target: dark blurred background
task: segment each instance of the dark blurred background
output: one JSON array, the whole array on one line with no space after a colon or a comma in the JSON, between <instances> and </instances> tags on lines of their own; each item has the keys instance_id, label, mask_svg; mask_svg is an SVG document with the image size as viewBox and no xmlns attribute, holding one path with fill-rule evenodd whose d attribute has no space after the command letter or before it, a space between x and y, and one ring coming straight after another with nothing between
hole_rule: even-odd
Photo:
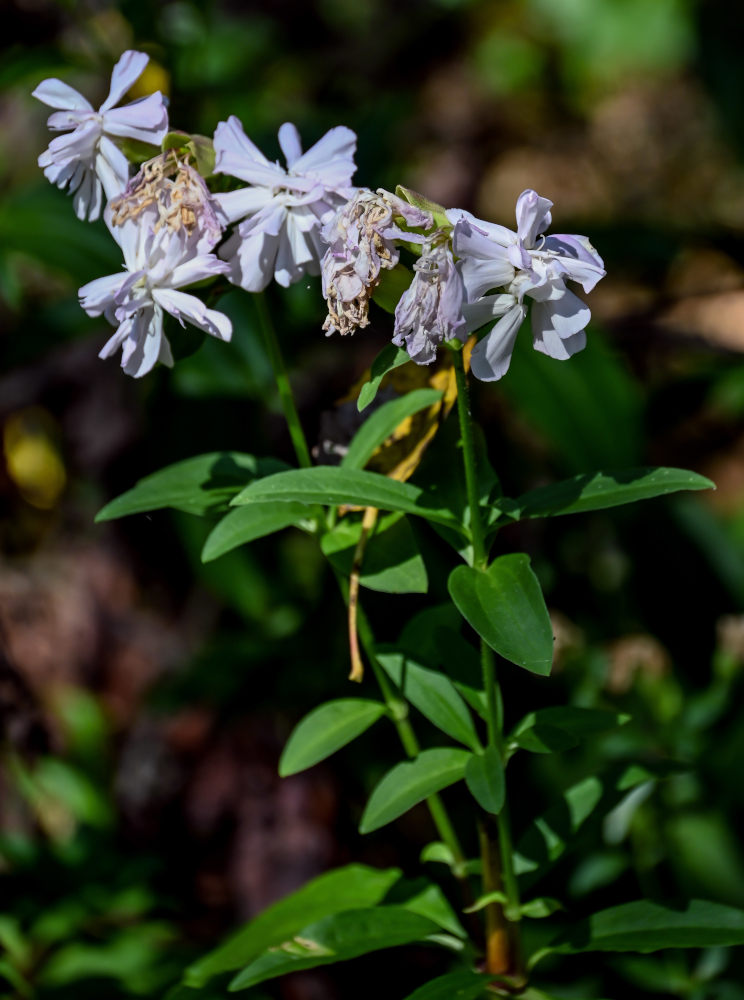
<instances>
[{"instance_id":1,"label":"dark blurred background","mask_svg":"<svg viewBox=\"0 0 744 1000\"><path fill-rule=\"evenodd\" d=\"M293 529L202 567L198 555L210 524L165 510L95 527L95 511L142 476L180 458L223 447L292 459L249 296L232 291L222 301L237 330L230 346L173 333L186 358L137 382L97 356L109 329L79 310L76 288L121 266L105 226L77 222L69 199L46 183L35 162L48 141L47 109L29 95L45 77L60 76L98 104L106 96L112 63L130 46L152 56L134 96L159 88L169 95L171 127L206 134L232 113L269 158L278 157L277 128L291 119L309 145L336 123L359 133L357 184L392 188L399 183L511 227L517 194L529 186L555 201L553 231L586 233L605 258L608 275L591 297L590 346L567 366L533 353L525 330L504 382L474 390L491 460L509 494L596 467L660 464L692 468L716 480L718 492L509 529L498 548L528 550L544 586L559 640L555 676L543 682L504 667L507 715L566 700L628 709L636 722L586 748L515 763L515 824L519 830L574 780L621 761L644 759L650 780L607 821L597 820L544 891L564 894L578 914L648 893L665 900L694 895L744 907L744 861L740 845L744 729L739 724L744 656L744 136L744 7L724 0L332 0L231 3L6 1L1 5L5 42L0 68L0 744L0 988L11 997L162 996L186 964L234 926L323 869L354 859L416 871L418 851L434 835L423 809L367 839L355 827L370 786L399 756L392 729L378 728L326 764L281 782L275 768L294 721L325 698L350 695L342 604L312 540ZM319 280L268 292L309 438L390 337L390 318L380 311L354 340L325 339ZM711 952L546 966L554 996L743 998L741 959ZM294 976L258 995L298 999L405 995L441 968L429 952L408 950L392 982L376 959L322 975ZM430 597L363 595L381 639L391 641L427 603L444 601L451 554L427 528L415 525L429 569ZM423 742L438 740L420 719Z\"/></svg>"}]
</instances>

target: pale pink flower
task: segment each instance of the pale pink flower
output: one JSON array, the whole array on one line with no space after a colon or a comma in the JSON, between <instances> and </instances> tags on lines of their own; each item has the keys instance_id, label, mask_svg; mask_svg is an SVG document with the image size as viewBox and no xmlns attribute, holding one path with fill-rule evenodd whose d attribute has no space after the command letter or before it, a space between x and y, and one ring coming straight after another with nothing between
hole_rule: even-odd
<instances>
[{"instance_id":1,"label":"pale pink flower","mask_svg":"<svg viewBox=\"0 0 744 1000\"><path fill-rule=\"evenodd\" d=\"M128 138L159 145L168 130L167 110L163 96L158 92L120 108L114 108L143 72L150 58L145 53L129 50L124 53L114 67L109 95L97 111L80 93L61 81L53 78L42 81L32 94L42 102L58 110L49 117L47 125L51 130L68 133L53 139L38 161L49 181L61 188L67 188L74 196L73 205L78 218L92 221L100 217L104 192L107 200L121 193L129 179L129 162L111 137Z\"/></svg>"}]
</instances>

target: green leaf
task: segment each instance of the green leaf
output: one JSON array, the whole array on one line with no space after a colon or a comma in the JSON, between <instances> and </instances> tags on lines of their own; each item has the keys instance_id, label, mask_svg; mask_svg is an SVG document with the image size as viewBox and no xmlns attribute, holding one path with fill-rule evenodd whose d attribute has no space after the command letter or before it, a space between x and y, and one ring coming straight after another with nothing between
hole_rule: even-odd
<instances>
[{"instance_id":1,"label":"green leaf","mask_svg":"<svg viewBox=\"0 0 744 1000\"><path fill-rule=\"evenodd\" d=\"M463 778L466 764L471 755L467 751L454 748L436 748L423 751L415 760L398 764L384 776L372 792L360 822L360 833L369 833L391 822L431 795Z\"/></svg>"},{"instance_id":2,"label":"green leaf","mask_svg":"<svg viewBox=\"0 0 744 1000\"><path fill-rule=\"evenodd\" d=\"M375 452L391 435L406 418L438 402L442 397L442 391L428 388L421 388L412 391L403 396L386 402L368 417L353 437L343 458L341 464L343 468L362 469Z\"/></svg>"},{"instance_id":3,"label":"green leaf","mask_svg":"<svg viewBox=\"0 0 744 1000\"><path fill-rule=\"evenodd\" d=\"M480 750L480 745L470 713L451 681L440 672L423 667L410 658L399 652L385 652L379 651L377 659L399 688L406 700L412 704L434 725L452 738L474 750Z\"/></svg>"},{"instance_id":4,"label":"green leaf","mask_svg":"<svg viewBox=\"0 0 744 1000\"><path fill-rule=\"evenodd\" d=\"M582 738L593 735L624 724L630 720L631 716L606 710L586 708L575 706L560 706L531 712L520 721L508 738L508 742L526 750L538 753L556 752L576 746Z\"/></svg>"},{"instance_id":5,"label":"green leaf","mask_svg":"<svg viewBox=\"0 0 744 1000\"><path fill-rule=\"evenodd\" d=\"M517 874L534 872L535 876L526 881L532 882L552 863L562 855L571 839L592 813L602 798L603 786L598 777L591 776L570 787L563 795L561 799L533 822L517 844L515 862Z\"/></svg>"},{"instance_id":6,"label":"green leaf","mask_svg":"<svg viewBox=\"0 0 744 1000\"><path fill-rule=\"evenodd\" d=\"M715 489L715 484L704 476L685 470L664 467L615 470L579 475L564 481L530 491L514 500L499 499L497 506L509 520L544 517L603 509L685 490Z\"/></svg>"},{"instance_id":7,"label":"green leaf","mask_svg":"<svg viewBox=\"0 0 744 1000\"><path fill-rule=\"evenodd\" d=\"M448 586L450 594L459 611L480 636L500 655L523 668L543 676L549 675L552 663L553 643L552 628L539 583L530 566L528 555L512 554L498 557L485 572L468 566L458 566L449 576Z\"/></svg>"},{"instance_id":8,"label":"green leaf","mask_svg":"<svg viewBox=\"0 0 744 1000\"><path fill-rule=\"evenodd\" d=\"M385 904L397 905L427 918L438 924L439 927L460 938L466 938L467 934L451 905L440 888L426 878L420 878L413 880L400 880L385 898Z\"/></svg>"},{"instance_id":9,"label":"green leaf","mask_svg":"<svg viewBox=\"0 0 744 1000\"><path fill-rule=\"evenodd\" d=\"M209 562L237 547L301 522L311 517L313 512L306 505L289 503L280 505L269 503L255 503L231 510L219 521L206 539L202 552L202 562Z\"/></svg>"},{"instance_id":10,"label":"green leaf","mask_svg":"<svg viewBox=\"0 0 744 1000\"><path fill-rule=\"evenodd\" d=\"M503 763L499 752L490 745L482 754L476 753L472 755L465 768L465 779L468 789L481 807L487 812L497 815L503 807L505 796L505 781Z\"/></svg>"},{"instance_id":11,"label":"green leaf","mask_svg":"<svg viewBox=\"0 0 744 1000\"><path fill-rule=\"evenodd\" d=\"M538 897L523 903L520 907L520 911L522 916L533 919L543 919L564 908L558 900L546 897Z\"/></svg>"},{"instance_id":12,"label":"green leaf","mask_svg":"<svg viewBox=\"0 0 744 1000\"><path fill-rule=\"evenodd\" d=\"M384 376L389 372L409 361L410 357L404 348L399 348L392 344L388 344L380 353L372 363L370 371L371 379L362 386L357 403L359 413L373 402Z\"/></svg>"},{"instance_id":13,"label":"green leaf","mask_svg":"<svg viewBox=\"0 0 744 1000\"><path fill-rule=\"evenodd\" d=\"M395 513L378 518L368 538L361 567L360 584L372 590L390 593L425 593L428 588L428 578L426 568L409 521L402 515ZM338 521L334 528L321 537L321 549L334 567L348 577L352 570L355 551L361 532L362 520L345 517Z\"/></svg>"},{"instance_id":14,"label":"green leaf","mask_svg":"<svg viewBox=\"0 0 744 1000\"><path fill-rule=\"evenodd\" d=\"M142 479L131 489L108 503L96 516L96 522L164 508L172 508L194 514L203 514L223 507L252 479L286 468L285 464L271 458L261 458L237 452L213 452L180 461Z\"/></svg>"},{"instance_id":15,"label":"green leaf","mask_svg":"<svg viewBox=\"0 0 744 1000\"><path fill-rule=\"evenodd\" d=\"M283 777L300 772L333 754L365 731L387 711L385 705L376 701L349 698L331 701L316 708L301 720L292 732L279 760L279 774Z\"/></svg>"},{"instance_id":16,"label":"green leaf","mask_svg":"<svg viewBox=\"0 0 744 1000\"><path fill-rule=\"evenodd\" d=\"M673 908L644 900L629 903L603 910L583 920L564 934L543 952L576 953L600 951L647 953L667 948L689 948L724 947L744 944L744 911L710 901L692 900L682 908Z\"/></svg>"},{"instance_id":17,"label":"green leaf","mask_svg":"<svg viewBox=\"0 0 744 1000\"><path fill-rule=\"evenodd\" d=\"M493 903L508 904L508 899L504 892L499 890L493 890L479 896L473 904L465 908L464 912L469 913L478 912Z\"/></svg>"},{"instance_id":18,"label":"green leaf","mask_svg":"<svg viewBox=\"0 0 744 1000\"><path fill-rule=\"evenodd\" d=\"M229 986L230 990L245 989L272 978L292 972L348 960L371 952L424 940L439 931L437 924L417 914L397 906L379 906L373 909L351 909L335 913L309 925L260 956L234 978Z\"/></svg>"},{"instance_id":19,"label":"green leaf","mask_svg":"<svg viewBox=\"0 0 744 1000\"><path fill-rule=\"evenodd\" d=\"M401 874L398 869L377 870L363 865L350 865L323 874L266 909L232 936L224 943L189 967L185 975L185 981L189 986L200 987L212 976L237 969L253 961L269 948L277 946L300 931L307 924L347 909L374 906L382 900Z\"/></svg>"},{"instance_id":20,"label":"green leaf","mask_svg":"<svg viewBox=\"0 0 744 1000\"><path fill-rule=\"evenodd\" d=\"M280 472L252 482L232 502L235 506L257 501L318 503L329 506L350 505L376 508L414 514L461 531L462 527L451 513L438 505L436 498L429 496L422 490L409 484L396 481L374 472L328 466Z\"/></svg>"},{"instance_id":21,"label":"green leaf","mask_svg":"<svg viewBox=\"0 0 744 1000\"><path fill-rule=\"evenodd\" d=\"M486 993L490 977L484 974L468 970L459 970L436 978L421 986L408 996L405 1000L476 1000Z\"/></svg>"}]
</instances>

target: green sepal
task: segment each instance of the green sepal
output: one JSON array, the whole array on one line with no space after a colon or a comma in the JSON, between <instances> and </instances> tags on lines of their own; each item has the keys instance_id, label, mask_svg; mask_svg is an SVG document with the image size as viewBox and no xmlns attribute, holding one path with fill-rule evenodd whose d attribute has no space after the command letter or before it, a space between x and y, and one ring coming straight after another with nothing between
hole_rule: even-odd
<instances>
[{"instance_id":1,"label":"green sepal","mask_svg":"<svg viewBox=\"0 0 744 1000\"><path fill-rule=\"evenodd\" d=\"M404 200L413 206L427 212L431 213L436 227L445 230L451 230L453 227L447 216L445 207L429 199L425 196L401 185L397 185L395 192L396 196Z\"/></svg>"}]
</instances>

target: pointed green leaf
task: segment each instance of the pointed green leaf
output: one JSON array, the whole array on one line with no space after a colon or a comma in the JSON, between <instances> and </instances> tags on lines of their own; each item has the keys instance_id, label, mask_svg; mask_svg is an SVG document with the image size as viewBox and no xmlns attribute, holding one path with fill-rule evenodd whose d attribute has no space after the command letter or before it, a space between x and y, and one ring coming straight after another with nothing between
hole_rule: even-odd
<instances>
[{"instance_id":1,"label":"pointed green leaf","mask_svg":"<svg viewBox=\"0 0 744 1000\"><path fill-rule=\"evenodd\" d=\"M224 943L188 968L184 980L189 986L200 987L212 976L237 969L251 962L268 949L277 946L297 933L308 924L346 909L376 906L402 874L398 869L381 870L354 864L325 873L269 907L233 935Z\"/></svg>"},{"instance_id":2,"label":"pointed green leaf","mask_svg":"<svg viewBox=\"0 0 744 1000\"><path fill-rule=\"evenodd\" d=\"M438 228L447 230L452 228L452 223L448 218L446 209L442 206L419 193L401 185L396 185L396 195L415 207L431 213L435 224Z\"/></svg>"},{"instance_id":3,"label":"pointed green leaf","mask_svg":"<svg viewBox=\"0 0 744 1000\"><path fill-rule=\"evenodd\" d=\"M213 452L188 459L169 466L142 479L131 489L108 503L97 515L96 522L164 508L174 508L188 513L201 514L223 507L252 479L287 468L285 464L270 458L266 459L236 452Z\"/></svg>"},{"instance_id":4,"label":"pointed green leaf","mask_svg":"<svg viewBox=\"0 0 744 1000\"><path fill-rule=\"evenodd\" d=\"M480 745L470 713L451 681L442 673L422 667L403 653L391 652L378 652L378 661L400 689L406 699L412 704L434 725L452 738L474 750L480 750Z\"/></svg>"},{"instance_id":5,"label":"pointed green leaf","mask_svg":"<svg viewBox=\"0 0 744 1000\"><path fill-rule=\"evenodd\" d=\"M237 547L301 522L312 516L312 510L305 505L288 503L280 505L269 503L255 503L231 510L219 521L207 538L202 551L202 562L209 562Z\"/></svg>"},{"instance_id":6,"label":"pointed green leaf","mask_svg":"<svg viewBox=\"0 0 744 1000\"><path fill-rule=\"evenodd\" d=\"M370 380L363 385L358 398L357 405L360 412L373 402L384 376L391 371L411 360L405 349L397 347L389 343L380 353L372 363L370 371Z\"/></svg>"},{"instance_id":7,"label":"pointed green leaf","mask_svg":"<svg viewBox=\"0 0 744 1000\"><path fill-rule=\"evenodd\" d=\"M441 928L458 937L465 938L467 935L453 908L440 888L425 877L413 880L400 880L385 898L385 904L397 905L427 918L438 924Z\"/></svg>"},{"instance_id":8,"label":"pointed green leaf","mask_svg":"<svg viewBox=\"0 0 744 1000\"><path fill-rule=\"evenodd\" d=\"M415 760L397 765L382 778L371 794L360 823L360 833L369 833L393 821L414 806L433 794L463 778L466 764L471 755L468 751L452 748L436 748L423 751Z\"/></svg>"},{"instance_id":9,"label":"pointed green leaf","mask_svg":"<svg viewBox=\"0 0 744 1000\"><path fill-rule=\"evenodd\" d=\"M592 813L602 798L603 790L602 782L596 776L591 776L570 787L563 795L561 799L533 822L518 843L515 858L516 873L539 873L563 854L570 840Z\"/></svg>"},{"instance_id":10,"label":"pointed green leaf","mask_svg":"<svg viewBox=\"0 0 744 1000\"><path fill-rule=\"evenodd\" d=\"M331 755L365 731L386 712L385 705L376 701L349 698L331 701L316 708L301 720L291 734L279 761L279 774L283 777L300 772Z\"/></svg>"},{"instance_id":11,"label":"pointed green leaf","mask_svg":"<svg viewBox=\"0 0 744 1000\"><path fill-rule=\"evenodd\" d=\"M380 509L414 514L461 531L461 526L452 513L439 505L435 497L427 495L424 491L408 483L398 482L380 474L369 471L326 466L280 472L253 482L231 502L236 506L257 501L264 502L296 502L310 504L318 503L329 506L347 505L376 507Z\"/></svg>"},{"instance_id":12,"label":"pointed green leaf","mask_svg":"<svg viewBox=\"0 0 744 1000\"><path fill-rule=\"evenodd\" d=\"M564 909L563 905L557 900L547 897L538 897L523 903L520 907L520 911L522 916L533 919L542 919L550 916L554 913Z\"/></svg>"},{"instance_id":13,"label":"pointed green leaf","mask_svg":"<svg viewBox=\"0 0 744 1000\"><path fill-rule=\"evenodd\" d=\"M673 468L653 468L643 467L584 474L527 492L515 500L498 500L498 506L507 518L514 520L583 512L608 508L685 490L715 489L715 484L705 477L690 471Z\"/></svg>"},{"instance_id":14,"label":"pointed green leaf","mask_svg":"<svg viewBox=\"0 0 744 1000\"><path fill-rule=\"evenodd\" d=\"M487 995L490 977L482 973L463 969L436 978L421 986L406 998L406 1000L476 1000L480 997Z\"/></svg>"},{"instance_id":15,"label":"pointed green leaf","mask_svg":"<svg viewBox=\"0 0 744 1000\"><path fill-rule=\"evenodd\" d=\"M465 779L468 789L481 807L486 811L493 814L498 814L503 807L505 796L505 780L503 764L500 754L494 747L490 746L481 754L477 753L472 755L465 768Z\"/></svg>"},{"instance_id":16,"label":"pointed green leaf","mask_svg":"<svg viewBox=\"0 0 744 1000\"><path fill-rule=\"evenodd\" d=\"M288 973L344 961L379 950L424 940L439 932L438 924L398 906L379 906L373 909L351 909L336 913L304 927L297 933L264 953L239 973L230 983L229 990L246 989L259 983Z\"/></svg>"},{"instance_id":17,"label":"pointed green leaf","mask_svg":"<svg viewBox=\"0 0 744 1000\"><path fill-rule=\"evenodd\" d=\"M458 566L450 575L448 583L449 592L459 611L480 636L501 656L530 671L545 676L549 675L552 663L553 643L552 628L539 583L531 568L528 556L520 553L498 557L485 572L468 566Z\"/></svg>"},{"instance_id":18,"label":"pointed green leaf","mask_svg":"<svg viewBox=\"0 0 744 1000\"><path fill-rule=\"evenodd\" d=\"M582 738L593 735L624 724L629 721L630 715L605 710L586 708L575 706L560 706L538 710L525 716L515 728L508 738L508 742L532 752L543 753L556 752L576 746Z\"/></svg>"},{"instance_id":19,"label":"pointed green leaf","mask_svg":"<svg viewBox=\"0 0 744 1000\"><path fill-rule=\"evenodd\" d=\"M406 418L438 402L442 396L442 391L429 388L421 388L412 391L403 396L386 402L370 415L355 434L350 443L341 463L343 468L362 469L377 450Z\"/></svg>"},{"instance_id":20,"label":"pointed green leaf","mask_svg":"<svg viewBox=\"0 0 744 1000\"><path fill-rule=\"evenodd\" d=\"M673 908L645 900L623 904L596 913L565 932L546 952L575 953L598 951L629 951L647 953L668 948L689 948L724 947L744 944L744 911L710 901L692 900L683 907Z\"/></svg>"},{"instance_id":21,"label":"pointed green leaf","mask_svg":"<svg viewBox=\"0 0 744 1000\"><path fill-rule=\"evenodd\" d=\"M409 520L397 513L379 517L367 540L361 567L360 584L372 590L388 593L425 593L428 588L428 574ZM321 536L321 548L333 566L345 576L350 576L362 525L361 519L343 517L332 530Z\"/></svg>"}]
</instances>

